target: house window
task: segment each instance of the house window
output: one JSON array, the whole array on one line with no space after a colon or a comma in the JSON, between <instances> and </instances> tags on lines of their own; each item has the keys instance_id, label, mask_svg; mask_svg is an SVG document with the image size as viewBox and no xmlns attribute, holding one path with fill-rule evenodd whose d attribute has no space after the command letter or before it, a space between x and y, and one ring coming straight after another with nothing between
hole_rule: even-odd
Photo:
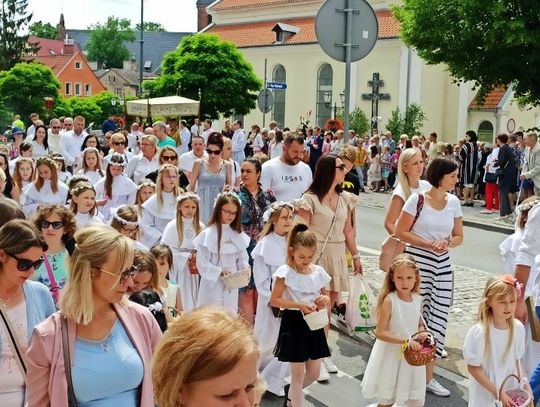
<instances>
[{"instance_id":1,"label":"house window","mask_svg":"<svg viewBox=\"0 0 540 407\"><path fill-rule=\"evenodd\" d=\"M85 87L85 92L86 96L88 96L92 95L92 89L91 84L86 84Z\"/></svg>"},{"instance_id":2,"label":"house window","mask_svg":"<svg viewBox=\"0 0 540 407\"><path fill-rule=\"evenodd\" d=\"M317 126L322 127L324 126L327 120L331 118L332 114L332 107L325 104L324 97L325 92L332 91L333 83L333 71L332 66L328 64L325 64L320 67L317 77L316 114L316 120Z\"/></svg>"},{"instance_id":3,"label":"house window","mask_svg":"<svg viewBox=\"0 0 540 407\"><path fill-rule=\"evenodd\" d=\"M74 95L80 96L82 92L82 84L80 83L75 83L74 88Z\"/></svg>"},{"instance_id":4,"label":"house window","mask_svg":"<svg viewBox=\"0 0 540 407\"><path fill-rule=\"evenodd\" d=\"M82 63L80 61L76 61L75 64L75 69L79 70L82 69Z\"/></svg>"},{"instance_id":5,"label":"house window","mask_svg":"<svg viewBox=\"0 0 540 407\"><path fill-rule=\"evenodd\" d=\"M65 85L65 95L71 95L71 84L70 82L66 82Z\"/></svg>"},{"instance_id":6,"label":"house window","mask_svg":"<svg viewBox=\"0 0 540 407\"><path fill-rule=\"evenodd\" d=\"M277 122L279 128L283 128L285 125L285 118L286 96L286 90L273 90L274 100L272 111L272 120ZM272 82L282 83L286 83L286 71L283 65L277 65L274 69L272 77Z\"/></svg>"},{"instance_id":7,"label":"house window","mask_svg":"<svg viewBox=\"0 0 540 407\"><path fill-rule=\"evenodd\" d=\"M489 121L488 122L487 120L480 123L477 133L479 142L480 141L492 143L493 142L494 136L494 128L493 124Z\"/></svg>"},{"instance_id":8,"label":"house window","mask_svg":"<svg viewBox=\"0 0 540 407\"><path fill-rule=\"evenodd\" d=\"M109 77L110 82L115 82L116 81L116 77L114 75Z\"/></svg>"}]
</instances>

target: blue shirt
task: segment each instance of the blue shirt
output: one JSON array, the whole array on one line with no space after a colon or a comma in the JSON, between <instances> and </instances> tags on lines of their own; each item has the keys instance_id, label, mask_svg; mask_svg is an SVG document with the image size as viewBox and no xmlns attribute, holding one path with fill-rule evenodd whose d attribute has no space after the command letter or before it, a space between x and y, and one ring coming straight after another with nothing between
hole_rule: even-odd
<instances>
[{"instance_id":1,"label":"blue shirt","mask_svg":"<svg viewBox=\"0 0 540 407\"><path fill-rule=\"evenodd\" d=\"M158 145L159 148L161 148L165 146L170 146L174 148L176 147L176 142L171 137L167 136L165 139L161 140L159 140Z\"/></svg>"}]
</instances>

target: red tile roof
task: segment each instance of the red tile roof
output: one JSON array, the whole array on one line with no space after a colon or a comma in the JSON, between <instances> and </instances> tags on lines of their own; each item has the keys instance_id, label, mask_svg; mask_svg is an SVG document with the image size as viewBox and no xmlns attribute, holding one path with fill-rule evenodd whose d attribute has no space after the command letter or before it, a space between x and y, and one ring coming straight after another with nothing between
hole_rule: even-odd
<instances>
[{"instance_id":1,"label":"red tile roof","mask_svg":"<svg viewBox=\"0 0 540 407\"><path fill-rule=\"evenodd\" d=\"M499 105L507 90L507 85L502 87L498 87L494 89L488 93L483 104L479 105L475 98L469 105L469 109L486 110L495 110Z\"/></svg>"},{"instance_id":2,"label":"red tile roof","mask_svg":"<svg viewBox=\"0 0 540 407\"><path fill-rule=\"evenodd\" d=\"M289 3L293 3L298 0L221 0L219 3L212 7L212 10L227 10L245 7L251 6L274 5Z\"/></svg>"},{"instance_id":3,"label":"red tile roof","mask_svg":"<svg viewBox=\"0 0 540 407\"><path fill-rule=\"evenodd\" d=\"M38 57L39 56L63 55L64 40L46 39L33 36L28 37L28 44L35 44L39 45L39 49L37 53ZM77 52L82 53L82 51L79 44L75 43L73 53Z\"/></svg>"},{"instance_id":4,"label":"red tile roof","mask_svg":"<svg viewBox=\"0 0 540 407\"><path fill-rule=\"evenodd\" d=\"M72 55L58 55L56 56L37 56L33 58L35 62L41 63L47 66L52 69L57 77L59 73L74 56Z\"/></svg>"},{"instance_id":5,"label":"red tile roof","mask_svg":"<svg viewBox=\"0 0 540 407\"><path fill-rule=\"evenodd\" d=\"M270 30L279 22L291 25L300 28L298 34L290 36L284 43L287 44L310 44L317 43L315 28L315 17L248 23L231 25L213 26L207 32L216 34L223 40L233 42L238 48L269 46L274 44L276 38L275 33ZM376 12L379 25L379 38L397 38L399 35L399 24L388 9ZM285 0L273 0L284 2Z\"/></svg>"}]
</instances>

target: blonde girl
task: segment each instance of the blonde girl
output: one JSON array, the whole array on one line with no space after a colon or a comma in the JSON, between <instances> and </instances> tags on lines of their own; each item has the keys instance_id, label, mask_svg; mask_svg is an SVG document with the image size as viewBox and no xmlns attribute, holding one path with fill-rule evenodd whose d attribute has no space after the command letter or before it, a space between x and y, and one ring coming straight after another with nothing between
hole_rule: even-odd
<instances>
[{"instance_id":1,"label":"blonde girl","mask_svg":"<svg viewBox=\"0 0 540 407\"><path fill-rule=\"evenodd\" d=\"M176 210L176 218L170 221L165 228L160 243L170 247L173 254L172 270L169 276L171 281L175 282L179 285L182 301L183 308L185 312L189 312L196 307L198 296L200 280L200 275L190 272L188 262L190 258L195 255L195 250L193 241L198 234L204 229L204 225L199 219L199 196L191 192L186 192L179 195L177 199Z\"/></svg>"},{"instance_id":2,"label":"blonde girl","mask_svg":"<svg viewBox=\"0 0 540 407\"><path fill-rule=\"evenodd\" d=\"M396 257L385 277L384 283L379 295L377 307L377 315L378 319L376 333L377 339L371 353L362 384L362 391L365 398L375 399L378 401L369 407L389 407L395 404L407 406L423 406L424 402L426 385L425 381L426 373L424 366L417 367L410 365L401 355L400 347L405 346L420 350L421 346L418 342L410 340L411 336L418 331L424 330L421 318L421 298L419 294L420 280L419 268L411 255L401 254Z\"/></svg>"},{"instance_id":3,"label":"blonde girl","mask_svg":"<svg viewBox=\"0 0 540 407\"><path fill-rule=\"evenodd\" d=\"M135 206L136 206L141 214L143 210L141 205L148 200L152 195L154 195L156 191L156 187L155 183L148 179L143 179L137 186L137 190Z\"/></svg>"},{"instance_id":4,"label":"blonde girl","mask_svg":"<svg viewBox=\"0 0 540 407\"><path fill-rule=\"evenodd\" d=\"M144 250L149 251L148 247L139 242L139 235L140 231L139 226L139 217L136 208L132 206L123 205L112 211L111 221L110 226L125 236L130 238L134 249Z\"/></svg>"},{"instance_id":5,"label":"blonde girl","mask_svg":"<svg viewBox=\"0 0 540 407\"><path fill-rule=\"evenodd\" d=\"M82 156L82 168L76 173L79 175L85 175L90 181L94 185L101 179L105 176L105 174L101 167L101 160L98 149L94 147L88 147L83 150Z\"/></svg>"},{"instance_id":6,"label":"blonde girl","mask_svg":"<svg viewBox=\"0 0 540 407\"><path fill-rule=\"evenodd\" d=\"M263 215L263 219L266 223L261 232L257 243L251 254L253 259L253 275L258 294L254 331L261 348L259 367L260 374L268 384L268 391L279 396L284 396L284 379L288 374L289 367L287 363L281 362L273 356L272 351L277 341L280 325L280 319L275 317L270 307L270 301L272 286L272 276L278 267L286 263L287 243L287 236L293 225L293 218L294 206L288 202L277 202L271 204Z\"/></svg>"},{"instance_id":7,"label":"blonde girl","mask_svg":"<svg viewBox=\"0 0 540 407\"><path fill-rule=\"evenodd\" d=\"M12 197L19 203L23 202L22 201L22 189L27 185L34 180L35 174L34 160L30 158L19 158L16 162L14 168L13 175L12 179L13 179L14 190L16 190L16 194Z\"/></svg>"},{"instance_id":8,"label":"blonde girl","mask_svg":"<svg viewBox=\"0 0 540 407\"><path fill-rule=\"evenodd\" d=\"M198 297L197 306L207 305L211 304L221 306L236 314L238 310L238 289L228 290L222 279L226 275L239 272L250 273L247 250L250 239L241 229L241 205L240 198L232 190L218 195L209 224L193 241L197 254L196 264L201 277L200 289Z\"/></svg>"},{"instance_id":9,"label":"blonde girl","mask_svg":"<svg viewBox=\"0 0 540 407\"><path fill-rule=\"evenodd\" d=\"M70 190L71 197L70 210L75 215L75 220L79 229L84 227L89 224L103 223L99 215L96 202L96 193L92 184L82 181L84 182L78 182L75 187Z\"/></svg>"},{"instance_id":10,"label":"blonde girl","mask_svg":"<svg viewBox=\"0 0 540 407\"><path fill-rule=\"evenodd\" d=\"M469 388L469 407L493 406L498 398L498 391L504 379L510 374L522 374L520 360L524 354L525 331L521 322L514 318L517 298L521 295L521 286L513 276L509 275L493 276L488 280L480 303L477 323L470 328L465 338L463 350L464 358L470 375ZM515 403L502 391L500 400L504 407L513 407Z\"/></svg>"},{"instance_id":11,"label":"blonde girl","mask_svg":"<svg viewBox=\"0 0 540 407\"><path fill-rule=\"evenodd\" d=\"M330 352L323 328L311 331L302 316L320 310L325 310L331 299L322 293L326 285L330 282L331 278L322 267L314 264L317 247L317 236L304 224L298 224L293 227L288 236L286 264L279 267L274 274L270 304L283 310L279 332L274 354L280 362L289 362L291 371L291 385L285 387L286 406L302 407L303 401L303 389L318 379L322 358L329 357Z\"/></svg>"},{"instance_id":12,"label":"blonde girl","mask_svg":"<svg viewBox=\"0 0 540 407\"><path fill-rule=\"evenodd\" d=\"M107 166L106 176L98 181L95 186L98 207L105 220L110 219L112 209L122 205L134 205L137 188L136 184L127 177L123 176L124 168L126 164L125 159L119 154L113 153Z\"/></svg>"},{"instance_id":13,"label":"blonde girl","mask_svg":"<svg viewBox=\"0 0 540 407\"><path fill-rule=\"evenodd\" d=\"M142 241L146 246L150 247L159 242L165 227L175 216L176 198L182 191L178 184L179 178L178 168L170 164L165 164L159 168L156 186L156 193L150 197L147 201L142 204L142 220L143 232Z\"/></svg>"},{"instance_id":14,"label":"blonde girl","mask_svg":"<svg viewBox=\"0 0 540 407\"><path fill-rule=\"evenodd\" d=\"M168 245L158 244L151 248L150 253L155 257L159 278L158 283L164 294L165 304L168 308L174 310L174 315L176 315L183 311L180 291L178 285L170 281L170 273L173 263L173 255L171 250Z\"/></svg>"},{"instance_id":15,"label":"blonde girl","mask_svg":"<svg viewBox=\"0 0 540 407\"><path fill-rule=\"evenodd\" d=\"M58 180L57 168L54 160L48 156L43 156L36 160L37 175L36 180L27 185L23 189L23 193L24 197L22 203L22 208L26 215L28 217L34 213L38 205L43 204L59 204L63 205L66 203L68 194L68 187L63 183Z\"/></svg>"}]
</instances>

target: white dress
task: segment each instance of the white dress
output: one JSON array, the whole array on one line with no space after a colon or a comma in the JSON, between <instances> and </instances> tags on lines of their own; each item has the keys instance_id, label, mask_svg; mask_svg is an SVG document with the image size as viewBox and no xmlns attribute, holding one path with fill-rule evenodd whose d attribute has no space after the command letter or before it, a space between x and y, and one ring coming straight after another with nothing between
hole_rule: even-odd
<instances>
[{"instance_id":1,"label":"white dress","mask_svg":"<svg viewBox=\"0 0 540 407\"><path fill-rule=\"evenodd\" d=\"M376 399L379 404L388 405L394 404L412 406L423 406L426 388L426 371L425 366L411 366L401 355L401 345L387 342L377 339L372 349L362 383L362 393L365 398ZM388 294L392 304L391 316L389 323L389 331L396 336L407 337L417 332L420 318L421 298L418 294L413 294L412 302L406 302L400 299L394 291Z\"/></svg>"},{"instance_id":2,"label":"white dress","mask_svg":"<svg viewBox=\"0 0 540 407\"><path fill-rule=\"evenodd\" d=\"M484 343L484 328L479 324L473 325L469 330L465 338L463 350L464 360L468 365L477 366L482 366L483 370L493 383L494 382L499 389L502 382L508 375L517 373L516 362L523 357L524 351L524 341L525 333L523 325L518 320L514 320L514 339L508 355L504 357L509 337L509 330L502 330L495 328L492 324L490 327L490 352L486 355ZM492 395L471 376L469 380L469 407L479 407L494 406L495 400Z\"/></svg>"},{"instance_id":3,"label":"white dress","mask_svg":"<svg viewBox=\"0 0 540 407\"><path fill-rule=\"evenodd\" d=\"M176 219L171 220L164 229L160 244L164 244L169 246L173 254L173 262L169 275L170 281L175 282L179 285L181 299L183 308L186 313L196 308L200 281L200 276L191 274L188 268L187 261L190 254L194 247L193 241L196 236L195 229L193 225L193 219L189 219L183 218L183 238L182 242L178 242L178 235L176 223ZM200 230L204 230L204 225L200 222Z\"/></svg>"},{"instance_id":4,"label":"white dress","mask_svg":"<svg viewBox=\"0 0 540 407\"><path fill-rule=\"evenodd\" d=\"M23 187L21 199L22 208L27 218L34 214L39 204L56 204L65 205L68 194L68 187L60 181L57 183L58 189L56 193L53 192L51 186L51 181L44 181L42 188L38 191L35 186L35 181Z\"/></svg>"},{"instance_id":5,"label":"white dress","mask_svg":"<svg viewBox=\"0 0 540 407\"><path fill-rule=\"evenodd\" d=\"M281 320L273 315L270 305L271 288L272 277L277 268L286 263L286 238L273 232L260 239L251 254L253 259L253 275L258 294L257 307L254 328L254 333L260 346L259 371L267 382L269 391L275 394L279 394L284 384L284 379L289 373L289 363L281 362L272 354L277 341Z\"/></svg>"},{"instance_id":6,"label":"white dress","mask_svg":"<svg viewBox=\"0 0 540 407\"><path fill-rule=\"evenodd\" d=\"M100 208L100 212L105 220L109 220L111 216L111 209L114 209L122 205L134 205L136 200L137 187L135 183L128 178L122 175L113 177L112 188L112 196L105 205ZM106 194L104 186L105 178L101 178L95 185L96 195L96 200L100 200L105 198Z\"/></svg>"},{"instance_id":7,"label":"white dress","mask_svg":"<svg viewBox=\"0 0 540 407\"><path fill-rule=\"evenodd\" d=\"M99 180L105 177L102 175L97 171L86 171L82 169L77 172L77 175L83 175L87 177L92 185L96 185ZM104 171L103 174L105 174Z\"/></svg>"},{"instance_id":8,"label":"white dress","mask_svg":"<svg viewBox=\"0 0 540 407\"><path fill-rule=\"evenodd\" d=\"M193 241L197 254L197 267L201 276L197 306L210 305L214 305L221 306L236 315L238 309L238 290L228 290L225 286L220 276L224 269L233 273L237 273L249 268L247 249L250 241L249 237L243 232L239 233L235 231L228 225L222 225L222 230L220 250L218 254L217 233L217 229L216 225L211 225L202 231Z\"/></svg>"},{"instance_id":9,"label":"white dress","mask_svg":"<svg viewBox=\"0 0 540 407\"><path fill-rule=\"evenodd\" d=\"M103 220L102 222L99 212L97 212L96 215L92 215L89 213L79 213L75 214L75 218L77 229L80 229L88 225L99 224L103 224Z\"/></svg>"},{"instance_id":10,"label":"white dress","mask_svg":"<svg viewBox=\"0 0 540 407\"><path fill-rule=\"evenodd\" d=\"M142 204L142 216L141 223L142 233L141 242L150 248L159 241L165 228L170 221L175 218L176 212L176 195L172 192L162 192L163 203L159 207L157 196L157 194L152 195L147 201Z\"/></svg>"}]
</instances>

